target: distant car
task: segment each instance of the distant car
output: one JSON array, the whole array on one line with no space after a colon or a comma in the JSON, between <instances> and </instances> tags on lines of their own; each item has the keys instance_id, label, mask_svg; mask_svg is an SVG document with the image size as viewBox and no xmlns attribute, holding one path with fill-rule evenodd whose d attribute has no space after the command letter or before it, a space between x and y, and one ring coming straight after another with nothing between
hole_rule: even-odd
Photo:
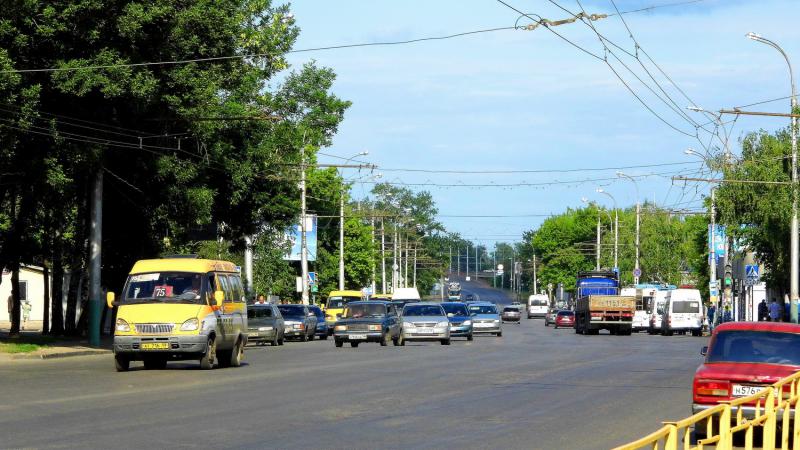
<instances>
[{"instance_id":1,"label":"distant car","mask_svg":"<svg viewBox=\"0 0 800 450\"><path fill-rule=\"evenodd\" d=\"M325 314L319 306L313 305L309 307L309 311L313 313L317 317L316 331L315 333L318 338L325 341L328 337L328 328L325 319Z\"/></svg>"},{"instance_id":2,"label":"distant car","mask_svg":"<svg viewBox=\"0 0 800 450\"><path fill-rule=\"evenodd\" d=\"M349 342L352 347L357 347L362 342L378 342L382 346L386 346L390 340L396 346L402 344L401 324L395 308L391 303L383 301L359 301L347 303L340 320L335 323L333 336L336 347L342 347L345 341Z\"/></svg>"},{"instance_id":3,"label":"distant car","mask_svg":"<svg viewBox=\"0 0 800 450\"><path fill-rule=\"evenodd\" d=\"M544 318L545 318L545 326L548 326L552 324L555 324L555 322L559 309L551 307L552 308L549 308Z\"/></svg>"},{"instance_id":4,"label":"distant car","mask_svg":"<svg viewBox=\"0 0 800 450\"><path fill-rule=\"evenodd\" d=\"M504 307L501 316L502 322L515 322L518 324L520 323L521 315L520 310L518 306L512 306L508 306Z\"/></svg>"},{"instance_id":5,"label":"distant car","mask_svg":"<svg viewBox=\"0 0 800 450\"><path fill-rule=\"evenodd\" d=\"M472 318L466 305L461 302L444 302L440 304L444 309L450 323L450 337L466 337L468 341L473 341L473 331Z\"/></svg>"},{"instance_id":6,"label":"distant car","mask_svg":"<svg viewBox=\"0 0 800 450\"><path fill-rule=\"evenodd\" d=\"M565 327L573 328L575 324L575 315L574 311L568 310L562 310L557 312L554 325L556 329L560 327L564 328Z\"/></svg>"},{"instance_id":7,"label":"distant car","mask_svg":"<svg viewBox=\"0 0 800 450\"><path fill-rule=\"evenodd\" d=\"M715 328L708 347L703 347L701 352L705 357L704 363L698 367L695 373L692 388L693 393L692 412L697 413L717 405L721 402L752 395L764 388L800 370L800 325L791 323L769 322L730 322L719 325ZM743 405L741 409L745 418L753 419L755 411L754 406ZM705 427L696 427L695 434L700 438L705 436ZM735 421L736 413L730 418Z\"/></svg>"},{"instance_id":8,"label":"distant car","mask_svg":"<svg viewBox=\"0 0 800 450\"><path fill-rule=\"evenodd\" d=\"M270 342L272 346L283 345L284 339L284 319L278 309L274 304L252 304L247 306L248 324L248 342L253 342L257 345L265 345Z\"/></svg>"},{"instance_id":9,"label":"distant car","mask_svg":"<svg viewBox=\"0 0 800 450\"><path fill-rule=\"evenodd\" d=\"M313 340L316 332L317 319L314 313L310 312L307 306L296 304L280 304L278 307L284 319L284 335L288 338L295 337L304 342L309 340Z\"/></svg>"},{"instance_id":10,"label":"distant car","mask_svg":"<svg viewBox=\"0 0 800 450\"><path fill-rule=\"evenodd\" d=\"M402 336L401 345L404 345L406 341L418 340L425 341L429 341L433 340L438 341L443 345L450 345L450 323L446 314L440 303L426 302L418 302L405 305L403 310L402 325Z\"/></svg>"},{"instance_id":11,"label":"distant car","mask_svg":"<svg viewBox=\"0 0 800 450\"><path fill-rule=\"evenodd\" d=\"M473 333L485 333L494 334L499 337L502 336L502 320L495 304L487 302L476 302L468 305L468 309L473 317Z\"/></svg>"},{"instance_id":12,"label":"distant car","mask_svg":"<svg viewBox=\"0 0 800 450\"><path fill-rule=\"evenodd\" d=\"M475 300L475 296L473 294L469 293L470 294L466 294L464 298L466 302L467 301L473 301Z\"/></svg>"}]
</instances>

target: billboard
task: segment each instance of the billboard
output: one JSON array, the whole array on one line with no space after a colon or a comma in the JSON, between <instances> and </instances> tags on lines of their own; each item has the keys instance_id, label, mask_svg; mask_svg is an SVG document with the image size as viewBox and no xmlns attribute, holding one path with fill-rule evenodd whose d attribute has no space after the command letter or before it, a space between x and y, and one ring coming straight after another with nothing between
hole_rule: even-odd
<instances>
[{"instance_id":1,"label":"billboard","mask_svg":"<svg viewBox=\"0 0 800 450\"><path fill-rule=\"evenodd\" d=\"M317 252L317 217L314 215L306 215L306 235L307 257L308 261L315 261ZM297 261L301 261L301 225L297 224L289 228L286 233L286 238L291 244L290 254L284 255L284 260Z\"/></svg>"},{"instance_id":2,"label":"billboard","mask_svg":"<svg viewBox=\"0 0 800 450\"><path fill-rule=\"evenodd\" d=\"M715 248L713 252L717 260L725 257L726 238L725 227L718 225L714 225L714 246ZM710 254L712 250L711 246L712 244L712 235L711 224L708 228L709 232L708 244L709 254Z\"/></svg>"}]
</instances>

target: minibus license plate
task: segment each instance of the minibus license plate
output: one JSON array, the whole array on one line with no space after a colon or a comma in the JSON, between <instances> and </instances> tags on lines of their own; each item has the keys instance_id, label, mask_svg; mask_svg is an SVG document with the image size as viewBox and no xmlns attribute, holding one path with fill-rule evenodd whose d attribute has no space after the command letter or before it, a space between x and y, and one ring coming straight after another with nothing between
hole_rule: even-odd
<instances>
[{"instance_id":1,"label":"minibus license plate","mask_svg":"<svg viewBox=\"0 0 800 450\"><path fill-rule=\"evenodd\" d=\"M764 389L764 386L758 386L742 385L734 384L732 387L732 397L747 397L755 394Z\"/></svg>"},{"instance_id":2,"label":"minibus license plate","mask_svg":"<svg viewBox=\"0 0 800 450\"><path fill-rule=\"evenodd\" d=\"M157 342L155 343L142 343L141 345L141 349L144 350L162 350L169 349L171 345L167 342Z\"/></svg>"}]
</instances>

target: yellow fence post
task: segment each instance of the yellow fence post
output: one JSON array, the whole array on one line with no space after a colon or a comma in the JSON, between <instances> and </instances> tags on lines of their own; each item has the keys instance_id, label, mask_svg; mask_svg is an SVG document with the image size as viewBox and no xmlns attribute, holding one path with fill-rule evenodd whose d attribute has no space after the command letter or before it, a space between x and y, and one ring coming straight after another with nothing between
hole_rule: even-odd
<instances>
[{"instance_id":1,"label":"yellow fence post","mask_svg":"<svg viewBox=\"0 0 800 450\"><path fill-rule=\"evenodd\" d=\"M669 431L664 443L664 450L678 450L678 435L677 428L675 424L669 423L671 424L665 424L669 427Z\"/></svg>"},{"instance_id":2,"label":"yellow fence post","mask_svg":"<svg viewBox=\"0 0 800 450\"><path fill-rule=\"evenodd\" d=\"M771 386L767 388L767 396L765 402L765 415L767 416L763 431L762 442L762 448L765 450L775 450L776 424L776 419L775 400L774 387Z\"/></svg>"},{"instance_id":3,"label":"yellow fence post","mask_svg":"<svg viewBox=\"0 0 800 450\"><path fill-rule=\"evenodd\" d=\"M730 428L731 418L731 405L728 403L723 403L724 408L718 419L718 433L719 439L716 446L716 450L727 450L731 449L732 443Z\"/></svg>"}]
</instances>

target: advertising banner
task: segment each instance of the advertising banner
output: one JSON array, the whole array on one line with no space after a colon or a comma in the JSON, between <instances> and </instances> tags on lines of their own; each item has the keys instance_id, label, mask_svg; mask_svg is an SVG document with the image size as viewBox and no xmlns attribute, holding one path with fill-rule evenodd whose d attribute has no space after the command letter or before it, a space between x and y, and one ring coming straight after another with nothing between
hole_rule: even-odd
<instances>
[{"instance_id":1,"label":"advertising banner","mask_svg":"<svg viewBox=\"0 0 800 450\"><path fill-rule=\"evenodd\" d=\"M306 218L306 237L307 255L308 261L315 261L317 252L317 217L314 215L308 215ZM301 225L297 224L289 228L286 233L286 239L290 241L291 245L291 250L288 255L284 255L283 259L293 261L301 261Z\"/></svg>"},{"instance_id":2,"label":"advertising banner","mask_svg":"<svg viewBox=\"0 0 800 450\"><path fill-rule=\"evenodd\" d=\"M714 254L717 261L720 259L725 257L725 247L726 239L725 226L715 225L714 236L714 245L715 249ZM711 253L712 237L711 225L709 225L708 242L709 253Z\"/></svg>"}]
</instances>

